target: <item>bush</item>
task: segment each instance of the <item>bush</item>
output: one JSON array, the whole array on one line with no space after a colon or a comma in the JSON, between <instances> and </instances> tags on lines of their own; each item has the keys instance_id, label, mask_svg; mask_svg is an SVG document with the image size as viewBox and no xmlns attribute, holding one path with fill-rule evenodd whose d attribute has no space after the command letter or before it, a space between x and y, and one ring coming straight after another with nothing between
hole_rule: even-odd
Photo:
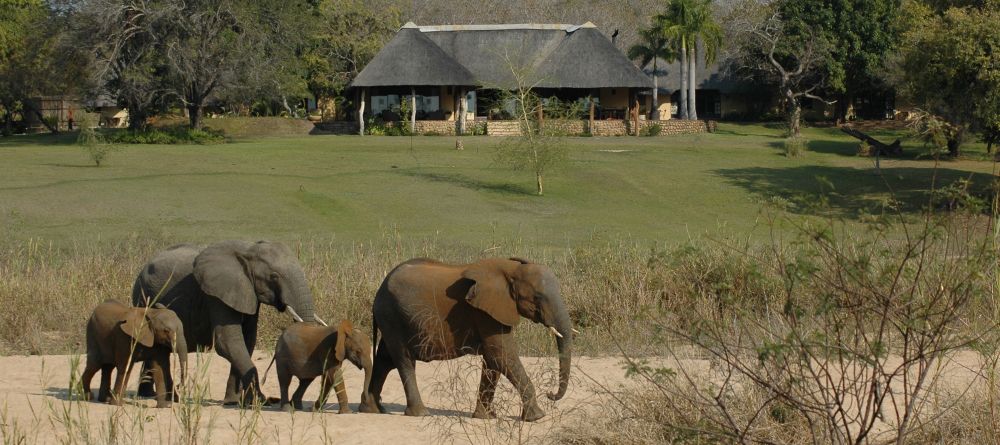
<instances>
[{"instance_id":1,"label":"bush","mask_svg":"<svg viewBox=\"0 0 1000 445\"><path fill-rule=\"evenodd\" d=\"M115 146L106 142L96 130L92 118L86 116L82 116L79 122L80 128L76 143L85 151L96 166L100 167L102 163L106 158L109 153L115 150Z\"/></svg>"},{"instance_id":2,"label":"bush","mask_svg":"<svg viewBox=\"0 0 1000 445\"><path fill-rule=\"evenodd\" d=\"M207 128L199 129L191 129L185 126L162 128L152 128L140 131L124 130L116 130L108 132L104 135L104 139L109 142L123 144L198 144L203 145L208 144L223 143L226 139L222 131Z\"/></svg>"},{"instance_id":3,"label":"bush","mask_svg":"<svg viewBox=\"0 0 1000 445\"><path fill-rule=\"evenodd\" d=\"M867 141L863 141L858 145L857 154L859 156L866 157L872 155L872 149L870 145Z\"/></svg>"},{"instance_id":4,"label":"bush","mask_svg":"<svg viewBox=\"0 0 1000 445\"><path fill-rule=\"evenodd\" d=\"M783 142L784 154L788 157L798 157L806 151L807 140L804 137L787 137Z\"/></svg>"},{"instance_id":5,"label":"bush","mask_svg":"<svg viewBox=\"0 0 1000 445\"><path fill-rule=\"evenodd\" d=\"M660 135L662 131L662 126L659 124L652 124L647 126L642 130L642 135L651 137Z\"/></svg>"}]
</instances>

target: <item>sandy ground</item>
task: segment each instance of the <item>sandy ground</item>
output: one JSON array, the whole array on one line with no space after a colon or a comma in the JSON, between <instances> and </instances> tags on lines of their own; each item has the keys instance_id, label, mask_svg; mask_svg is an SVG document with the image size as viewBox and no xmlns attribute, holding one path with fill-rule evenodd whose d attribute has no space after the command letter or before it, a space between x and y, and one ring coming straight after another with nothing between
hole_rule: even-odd
<instances>
[{"instance_id":1,"label":"sandy ground","mask_svg":"<svg viewBox=\"0 0 1000 445\"><path fill-rule=\"evenodd\" d=\"M555 389L557 360L553 357L523 358L539 394L539 402L548 415L539 422L529 424L513 421L520 412L513 389L503 379L495 404L499 415L496 420L469 419L479 379L479 357L467 357L453 361L418 364L417 371L422 397L433 415L421 418L404 417L405 399L398 375L394 372L389 375L383 395L383 403L391 414L336 414L337 406L332 395L324 413L309 412L311 403L318 396L319 380L313 382L305 396L306 411L290 414L268 406L257 412L220 405L228 367L223 358L210 354L191 354L191 372L206 375L209 386L197 433L198 443L397 443L509 443L518 439L544 443L558 430L594 411L594 379L612 387L626 381L620 358L574 358L573 377L568 394L560 402L550 402L544 394ZM28 443L110 443L184 443L181 422L183 404L175 403L171 409L155 409L153 400L135 400L123 408L92 402L72 402L67 399L72 356L0 356L0 404L3 432L8 438L24 435ZM356 411L364 373L348 364L344 369L352 411ZM277 379L272 368L264 386L265 395L278 397ZM254 356L260 371L266 368L270 358L269 353L259 353ZM134 396L138 369L133 374L128 394ZM94 378L95 392L100 376Z\"/></svg>"}]
</instances>

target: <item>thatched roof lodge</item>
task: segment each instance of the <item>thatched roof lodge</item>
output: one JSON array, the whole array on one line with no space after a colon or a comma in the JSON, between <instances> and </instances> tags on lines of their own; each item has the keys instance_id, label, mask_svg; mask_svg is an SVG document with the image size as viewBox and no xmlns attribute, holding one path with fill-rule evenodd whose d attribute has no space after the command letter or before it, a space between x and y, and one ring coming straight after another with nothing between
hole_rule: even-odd
<instances>
[{"instance_id":1,"label":"thatched roof lodge","mask_svg":"<svg viewBox=\"0 0 1000 445\"><path fill-rule=\"evenodd\" d=\"M580 25L544 24L417 26L411 22L404 25L394 37L359 74L351 84L357 95L360 123L370 116L380 116L387 120L409 119L420 120L458 121L459 131L463 131L466 119L487 119L504 106L496 104L501 91L517 89L519 83L532 86L542 96L568 100L591 99L599 118L625 118L638 99L639 92L653 88L651 79L639 69L605 36L590 22ZM398 116L402 100L411 105L411 116Z\"/></svg>"}]
</instances>

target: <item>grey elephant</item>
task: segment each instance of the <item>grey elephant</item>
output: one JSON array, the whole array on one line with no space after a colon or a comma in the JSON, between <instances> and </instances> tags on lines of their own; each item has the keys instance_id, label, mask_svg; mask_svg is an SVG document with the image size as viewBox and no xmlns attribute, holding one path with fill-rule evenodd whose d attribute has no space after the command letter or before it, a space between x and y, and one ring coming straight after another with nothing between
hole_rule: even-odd
<instances>
[{"instance_id":1,"label":"grey elephant","mask_svg":"<svg viewBox=\"0 0 1000 445\"><path fill-rule=\"evenodd\" d=\"M383 337L376 347L372 378L368 391L379 411L386 412L381 404L380 395L388 373L396 368L402 381L407 401L406 415L419 416L428 414L416 385L415 362L453 359L468 354L481 355L483 367L477 402L473 417L488 418L495 415L491 406L499 375L504 375L520 393L523 420L534 421L545 415L535 399L535 391L519 358L513 330L522 317L547 326L555 336L559 355L559 386L557 392L548 396L552 400L559 400L565 395L570 374L571 354L574 331L554 273L546 266L519 259L487 259L471 264L453 265L419 257L400 264L387 275L377 292L373 305L373 345L380 331Z\"/></svg>"},{"instance_id":2,"label":"grey elephant","mask_svg":"<svg viewBox=\"0 0 1000 445\"><path fill-rule=\"evenodd\" d=\"M207 349L214 346L215 351L232 365L223 402L248 404L256 400L267 401L261 394L257 370L250 358L256 344L259 305L266 304L289 314L297 321L313 321L326 325L315 313L313 297L303 270L293 251L282 243L261 241L255 243L240 241L223 241L204 248L186 244L173 246L156 254L140 271L133 287L133 305L144 306L157 302L175 311L183 324L189 347ZM140 387L140 395L151 396L153 392L147 380Z\"/></svg>"},{"instance_id":3,"label":"grey elephant","mask_svg":"<svg viewBox=\"0 0 1000 445\"><path fill-rule=\"evenodd\" d=\"M86 398L91 399L91 381L97 371L101 371L101 382L97 400L119 405L123 402L125 387L134 362L149 360L153 363L152 374L157 390L157 408L169 407L174 398L174 388L170 365L170 354L175 351L178 355L182 382L185 378L188 351L182 324L174 312L158 304L150 308L134 308L116 300L109 300L96 307L88 321L86 329L87 359L81 382ZM112 369L117 371L113 390L110 383Z\"/></svg>"}]
</instances>

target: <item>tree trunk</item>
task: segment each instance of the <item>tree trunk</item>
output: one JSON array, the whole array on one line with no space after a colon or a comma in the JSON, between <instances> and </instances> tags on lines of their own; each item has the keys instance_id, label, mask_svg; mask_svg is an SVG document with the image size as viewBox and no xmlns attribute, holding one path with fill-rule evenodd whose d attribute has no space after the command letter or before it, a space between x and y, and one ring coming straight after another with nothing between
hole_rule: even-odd
<instances>
[{"instance_id":1,"label":"tree trunk","mask_svg":"<svg viewBox=\"0 0 1000 445\"><path fill-rule=\"evenodd\" d=\"M48 123L45 119L41 112L36 108L33 105L30 100L26 100L22 102L24 107L31 110L31 111L36 117L51 133L55 134L59 134L60 132L57 127L58 122L54 128L50 123Z\"/></svg>"},{"instance_id":2,"label":"tree trunk","mask_svg":"<svg viewBox=\"0 0 1000 445\"><path fill-rule=\"evenodd\" d=\"M360 89L360 95L358 113L359 131L359 135L365 135L365 123L364 119L365 103L365 97L366 89Z\"/></svg>"},{"instance_id":3,"label":"tree trunk","mask_svg":"<svg viewBox=\"0 0 1000 445\"><path fill-rule=\"evenodd\" d=\"M679 104L679 119L689 119L687 99L687 80L688 74L686 41L682 36L681 45L681 61L680 65L681 77L680 95Z\"/></svg>"},{"instance_id":4,"label":"tree trunk","mask_svg":"<svg viewBox=\"0 0 1000 445\"><path fill-rule=\"evenodd\" d=\"M650 115L650 119L654 121L658 121L660 119L659 114L658 91L658 80L656 58L655 56L653 59L653 81L652 102L652 107Z\"/></svg>"},{"instance_id":5,"label":"tree trunk","mask_svg":"<svg viewBox=\"0 0 1000 445\"><path fill-rule=\"evenodd\" d=\"M201 109L200 105L192 104L187 107L189 114L190 129L199 129L201 126Z\"/></svg>"},{"instance_id":6,"label":"tree trunk","mask_svg":"<svg viewBox=\"0 0 1000 445\"><path fill-rule=\"evenodd\" d=\"M410 123L411 121L410 130L410 134L416 134L416 94L415 87L411 87L411 96L410 100L411 104L411 110Z\"/></svg>"},{"instance_id":7,"label":"tree trunk","mask_svg":"<svg viewBox=\"0 0 1000 445\"><path fill-rule=\"evenodd\" d=\"M698 118L696 106L696 66L697 54L695 45L693 41L689 49L690 53L688 60L689 65L688 76L689 88L688 99L689 103L688 108L689 118L696 121Z\"/></svg>"},{"instance_id":8,"label":"tree trunk","mask_svg":"<svg viewBox=\"0 0 1000 445\"><path fill-rule=\"evenodd\" d=\"M4 128L2 132L2 136L9 136L13 134L13 125L11 114L11 112L5 110L4 119ZM6 106L5 109L6 110Z\"/></svg>"},{"instance_id":9,"label":"tree trunk","mask_svg":"<svg viewBox=\"0 0 1000 445\"><path fill-rule=\"evenodd\" d=\"M789 92L788 94L788 116L789 134L793 137L799 137L801 134L800 124L801 118L801 107L797 99Z\"/></svg>"},{"instance_id":10,"label":"tree trunk","mask_svg":"<svg viewBox=\"0 0 1000 445\"><path fill-rule=\"evenodd\" d=\"M544 191L543 186L543 178L541 174L536 174L537 192L537 196L542 196Z\"/></svg>"},{"instance_id":11,"label":"tree trunk","mask_svg":"<svg viewBox=\"0 0 1000 445\"><path fill-rule=\"evenodd\" d=\"M961 153L960 148L963 141L963 133L960 129L948 137L947 144L948 151L950 156L955 157L959 156Z\"/></svg>"}]
</instances>

